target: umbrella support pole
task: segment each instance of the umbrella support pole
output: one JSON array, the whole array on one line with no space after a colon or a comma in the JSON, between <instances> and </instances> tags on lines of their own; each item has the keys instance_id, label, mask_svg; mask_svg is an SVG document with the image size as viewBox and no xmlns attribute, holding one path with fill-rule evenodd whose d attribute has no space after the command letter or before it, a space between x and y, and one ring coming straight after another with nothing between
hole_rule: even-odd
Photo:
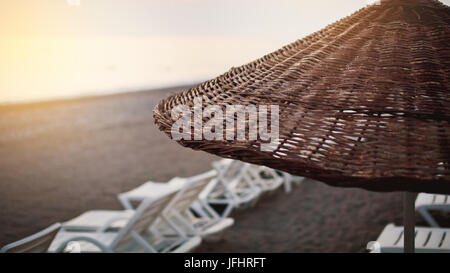
<instances>
[{"instance_id":1,"label":"umbrella support pole","mask_svg":"<svg viewBox=\"0 0 450 273\"><path fill-rule=\"evenodd\" d=\"M414 253L415 247L415 200L418 193L404 192L404 202L403 206L404 220L403 218L404 224L404 253Z\"/></svg>"}]
</instances>

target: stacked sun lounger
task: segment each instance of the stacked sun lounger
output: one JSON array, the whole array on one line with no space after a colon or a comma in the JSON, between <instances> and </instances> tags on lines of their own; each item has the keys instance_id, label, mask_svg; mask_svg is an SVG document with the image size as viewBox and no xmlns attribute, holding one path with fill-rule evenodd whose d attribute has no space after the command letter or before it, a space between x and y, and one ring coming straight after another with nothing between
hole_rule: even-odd
<instances>
[{"instance_id":1,"label":"stacked sun lounger","mask_svg":"<svg viewBox=\"0 0 450 273\"><path fill-rule=\"evenodd\" d=\"M450 253L450 228L441 228L437 221L432 217L431 210L443 212L450 212L450 196L446 195L436 194L420 193L417 198L415 204L415 209L431 227L415 227L415 252L428 252L437 253L439 252ZM371 252L384 252L388 253L403 252L403 227L392 224L388 224L383 230L376 241L371 244Z\"/></svg>"},{"instance_id":2,"label":"stacked sun lounger","mask_svg":"<svg viewBox=\"0 0 450 273\"><path fill-rule=\"evenodd\" d=\"M123 206L125 210L95 210L86 212L71 220L53 225L46 229L26 238L3 247L0 252L147 252L152 253L161 252L166 253L189 252L196 248L204 240L218 240L225 230L234 224L234 219L229 217L233 209L253 206L263 193L274 191L284 184L286 192L290 192L293 183L301 182L303 178L296 177L264 167L257 166L234 160L225 159L213 163L213 169L205 173L187 178L176 177L166 183L149 181L134 189L118 195L118 200Z\"/></svg>"}]
</instances>

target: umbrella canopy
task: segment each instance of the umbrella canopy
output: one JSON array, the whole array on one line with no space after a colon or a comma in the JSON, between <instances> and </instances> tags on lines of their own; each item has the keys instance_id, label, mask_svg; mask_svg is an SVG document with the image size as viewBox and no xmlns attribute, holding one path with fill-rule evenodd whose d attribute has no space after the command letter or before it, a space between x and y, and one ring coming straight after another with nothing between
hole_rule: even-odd
<instances>
[{"instance_id":1,"label":"umbrella canopy","mask_svg":"<svg viewBox=\"0 0 450 273\"><path fill-rule=\"evenodd\" d=\"M268 140L259 136L255 139L209 139L195 137L199 131L202 137L202 129L193 123L189 130L190 138L176 139L181 145L221 156L267 166L297 175L313 178L334 186L357 187L378 191L411 191L450 194L450 8L436 0L387 0L377 4L368 6L325 28L246 65L231 69L226 73L181 93L162 100L154 110L155 121L161 130L173 138L173 127L183 115L172 115L177 105L189 106L192 114L196 114L195 99L201 98L201 111L211 105L218 106L225 113L227 106L234 105L278 106L278 119L267 118L269 127L278 125L278 137L276 141L271 140L272 149L261 149ZM226 128L227 123L223 120L224 136L229 132L237 130L237 126ZM212 119L213 115L202 115L203 125ZM253 124L248 117L245 122L245 128L250 128ZM266 107L269 114L277 112L276 108ZM237 125L239 114L232 113L232 117Z\"/></svg>"}]
</instances>

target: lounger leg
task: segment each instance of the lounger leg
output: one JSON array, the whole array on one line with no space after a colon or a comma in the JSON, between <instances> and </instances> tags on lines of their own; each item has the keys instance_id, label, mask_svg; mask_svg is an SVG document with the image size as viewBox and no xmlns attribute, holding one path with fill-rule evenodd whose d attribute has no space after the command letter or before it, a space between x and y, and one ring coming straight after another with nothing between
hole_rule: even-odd
<instances>
[{"instance_id":1,"label":"lounger leg","mask_svg":"<svg viewBox=\"0 0 450 273\"><path fill-rule=\"evenodd\" d=\"M286 193L290 193L292 190L292 181L293 183L292 175L288 174L289 173L285 173L283 174L284 184L284 188Z\"/></svg>"},{"instance_id":2,"label":"lounger leg","mask_svg":"<svg viewBox=\"0 0 450 273\"><path fill-rule=\"evenodd\" d=\"M227 218L230 214L233 208L235 208L235 205L232 203L228 203L226 206L225 210L222 213L221 217L223 218Z\"/></svg>"},{"instance_id":3,"label":"lounger leg","mask_svg":"<svg viewBox=\"0 0 450 273\"><path fill-rule=\"evenodd\" d=\"M205 212L203 207L201 203L197 201L192 204L191 209L192 209L198 214L202 217L206 218L207 217L208 217L207 213Z\"/></svg>"},{"instance_id":4,"label":"lounger leg","mask_svg":"<svg viewBox=\"0 0 450 273\"><path fill-rule=\"evenodd\" d=\"M404 202L403 207L404 217L403 222L404 220L404 253L414 253L415 247L414 245L415 243L415 200L417 195L416 193L404 192Z\"/></svg>"}]
</instances>

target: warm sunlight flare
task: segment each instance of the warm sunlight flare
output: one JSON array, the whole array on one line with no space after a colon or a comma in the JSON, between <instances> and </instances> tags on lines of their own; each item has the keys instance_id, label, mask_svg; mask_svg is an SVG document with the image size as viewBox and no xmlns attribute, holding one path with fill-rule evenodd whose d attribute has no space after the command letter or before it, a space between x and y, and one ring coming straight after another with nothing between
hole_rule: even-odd
<instances>
[{"instance_id":1,"label":"warm sunlight flare","mask_svg":"<svg viewBox=\"0 0 450 273\"><path fill-rule=\"evenodd\" d=\"M47 1L14 0L0 2L0 103L39 100L136 90L198 82L216 76L232 67L241 65L315 31L369 4L367 0L348 0L344 1L330 0L304 1L293 0L271 1L236 0L220 1L198 0L158 0L108 1L104 0L74 1L59 0Z\"/></svg>"}]
</instances>

